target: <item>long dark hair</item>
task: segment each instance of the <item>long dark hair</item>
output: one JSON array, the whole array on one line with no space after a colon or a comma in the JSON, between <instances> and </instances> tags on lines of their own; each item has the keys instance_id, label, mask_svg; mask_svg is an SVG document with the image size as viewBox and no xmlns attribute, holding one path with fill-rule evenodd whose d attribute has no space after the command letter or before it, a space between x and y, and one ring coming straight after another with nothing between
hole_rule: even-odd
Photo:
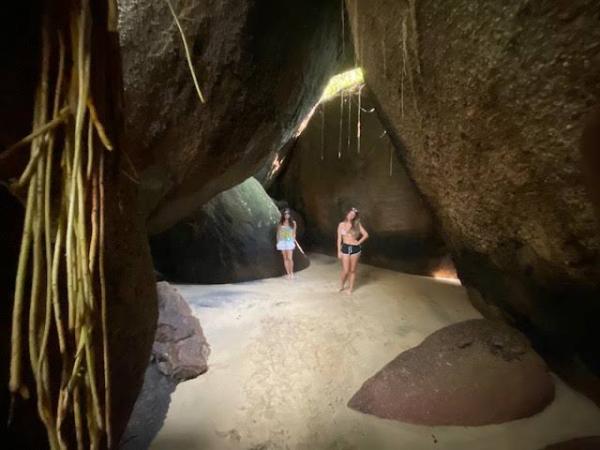
<instances>
[{"instance_id":1,"label":"long dark hair","mask_svg":"<svg viewBox=\"0 0 600 450\"><path fill-rule=\"evenodd\" d=\"M281 215L279 223L280 226L283 226L285 222L285 218L286 212L290 216L288 220L289 226L293 228L295 222L292 217L291 211L289 208L285 208L281 211Z\"/></svg>"},{"instance_id":2,"label":"long dark hair","mask_svg":"<svg viewBox=\"0 0 600 450\"><path fill-rule=\"evenodd\" d=\"M344 217L343 221L347 221L347 217L350 212L354 212L356 216L352 219L351 224L351 228L356 235L360 234L360 214L357 208L353 207L349 209L348 209Z\"/></svg>"}]
</instances>

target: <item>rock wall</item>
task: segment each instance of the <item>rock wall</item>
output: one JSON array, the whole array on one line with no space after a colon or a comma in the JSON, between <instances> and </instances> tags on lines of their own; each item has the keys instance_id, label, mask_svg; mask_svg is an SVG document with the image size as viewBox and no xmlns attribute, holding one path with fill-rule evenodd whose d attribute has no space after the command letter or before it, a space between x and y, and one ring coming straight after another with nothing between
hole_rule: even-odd
<instances>
[{"instance_id":1,"label":"rock wall","mask_svg":"<svg viewBox=\"0 0 600 450\"><path fill-rule=\"evenodd\" d=\"M286 201L305 216L307 230L307 242L320 251L334 254L337 227L347 210L353 206L360 210L362 222L371 236L364 246L363 258L373 264L419 274L430 274L439 264L446 250L436 230L431 213L397 156L397 150L380 122L367 89L354 90L321 103L304 131L297 140L286 162L283 171L272 191L276 198ZM360 140L358 136L359 108L359 95L361 108L360 119Z\"/></svg>"},{"instance_id":2,"label":"rock wall","mask_svg":"<svg viewBox=\"0 0 600 450\"><path fill-rule=\"evenodd\" d=\"M333 0L314 0L283 2L276 0L230 0L215 2L207 0L173 0L191 48L193 61L206 104L200 103L192 82L180 38L166 1L121 0L120 5L120 32L123 56L128 147L133 167L126 169L129 174L140 179L142 209L149 216L148 227L151 233L160 232L175 224L220 192L235 186L254 174L269 156L287 142L301 121L314 105L342 55L341 2Z\"/></svg>"},{"instance_id":3,"label":"rock wall","mask_svg":"<svg viewBox=\"0 0 600 450\"><path fill-rule=\"evenodd\" d=\"M507 316L536 339L538 348L548 346L564 355L575 355L600 374L598 322L600 315L600 246L599 223L583 181L580 146L583 129L600 96L600 4L594 0L528 2L458 1L449 3L430 0L347 0L358 58L365 71L366 80L381 107L381 116L400 146L410 174L435 211L452 251L460 276L483 311Z\"/></svg>"},{"instance_id":4,"label":"rock wall","mask_svg":"<svg viewBox=\"0 0 600 450\"><path fill-rule=\"evenodd\" d=\"M250 178L243 183L218 195L197 211L192 216L166 231L151 237L151 247L156 269L168 280L183 283L232 283L282 275L285 273L280 253L275 248L276 227L280 216L278 209L259 183L254 178ZM308 267L308 259L299 252L295 251L295 271Z\"/></svg>"}]
</instances>

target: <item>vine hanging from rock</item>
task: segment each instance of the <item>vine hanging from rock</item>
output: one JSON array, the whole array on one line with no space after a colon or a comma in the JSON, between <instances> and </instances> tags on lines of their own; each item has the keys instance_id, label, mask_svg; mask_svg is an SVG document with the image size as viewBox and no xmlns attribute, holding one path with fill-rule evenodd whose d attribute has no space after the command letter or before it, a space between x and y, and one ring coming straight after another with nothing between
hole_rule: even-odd
<instances>
[{"instance_id":1,"label":"vine hanging from rock","mask_svg":"<svg viewBox=\"0 0 600 450\"><path fill-rule=\"evenodd\" d=\"M39 416L46 428L50 449L70 449L73 433L77 448L111 447L111 416L107 324L106 285L104 269L104 160L106 151L113 151L113 145L102 124L92 96L91 78L95 29L115 29L116 6L110 2L102 6L110 22L93 26L95 6L88 0L66 2L59 11L48 1L41 23L41 59L39 79L35 93L32 132L5 152L16 152L29 145L29 161L19 178L10 183L11 190L19 197L26 193L24 223L16 279L12 323L10 381L13 405L19 399L32 397L24 365L29 361ZM60 355L58 363L51 358L50 346L56 341Z\"/></svg>"}]
</instances>

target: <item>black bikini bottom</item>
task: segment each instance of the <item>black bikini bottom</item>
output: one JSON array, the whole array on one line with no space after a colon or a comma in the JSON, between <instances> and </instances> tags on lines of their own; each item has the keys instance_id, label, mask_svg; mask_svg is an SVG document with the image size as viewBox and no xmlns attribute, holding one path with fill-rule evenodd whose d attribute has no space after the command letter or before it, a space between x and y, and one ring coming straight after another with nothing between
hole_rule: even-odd
<instances>
[{"instance_id":1,"label":"black bikini bottom","mask_svg":"<svg viewBox=\"0 0 600 450\"><path fill-rule=\"evenodd\" d=\"M351 245L343 243L341 249L342 253L345 254L350 255L357 254L361 252L361 246L359 245Z\"/></svg>"}]
</instances>

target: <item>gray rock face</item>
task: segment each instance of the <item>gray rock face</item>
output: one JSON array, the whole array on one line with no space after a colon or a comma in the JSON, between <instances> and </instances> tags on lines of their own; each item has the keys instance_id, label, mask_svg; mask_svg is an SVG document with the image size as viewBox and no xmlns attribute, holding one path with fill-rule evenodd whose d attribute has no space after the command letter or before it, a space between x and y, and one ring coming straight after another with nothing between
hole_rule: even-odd
<instances>
[{"instance_id":1,"label":"gray rock face","mask_svg":"<svg viewBox=\"0 0 600 450\"><path fill-rule=\"evenodd\" d=\"M167 282L159 282L157 286L159 315L155 339L152 351L152 358L161 372L176 382L184 381L198 376L208 370L207 360L210 353L210 348L205 338L198 319L194 317L188 304L177 290Z\"/></svg>"},{"instance_id":2,"label":"gray rock face","mask_svg":"<svg viewBox=\"0 0 600 450\"><path fill-rule=\"evenodd\" d=\"M238 184L256 172L265 158L285 143L318 99L341 54L340 2L333 0L315 0L284 2L277 0L172 0L191 47L193 61L206 102L200 103L192 82L179 34L165 1L121 0L120 5L120 32L123 60L128 152L135 168L126 170L133 177L137 171L141 182L141 200L151 233L162 231L180 221L218 193Z\"/></svg>"},{"instance_id":3,"label":"gray rock face","mask_svg":"<svg viewBox=\"0 0 600 450\"><path fill-rule=\"evenodd\" d=\"M448 326L430 335L418 346L402 353L366 382L348 403L351 408L383 418L418 424L437 426L446 425L474 426L499 423L530 416L540 411L554 399L554 383L542 359L533 351L525 337L511 327L489 321L475 319Z\"/></svg>"},{"instance_id":4,"label":"gray rock face","mask_svg":"<svg viewBox=\"0 0 600 450\"><path fill-rule=\"evenodd\" d=\"M137 399L129 421L118 448L121 450L147 450L163 425L170 405L172 393L175 391L177 384L174 380L162 373L154 362L147 367L144 378L144 383L141 392Z\"/></svg>"},{"instance_id":5,"label":"gray rock face","mask_svg":"<svg viewBox=\"0 0 600 450\"><path fill-rule=\"evenodd\" d=\"M302 213L306 221L308 241L321 251L334 252L337 227L347 210L353 206L360 210L362 222L371 236L364 246L363 258L373 264L419 274L428 274L437 267L446 250L442 240L435 228L431 213L397 156L397 149L387 135L377 115L366 88L360 92L346 93L342 105L340 95L327 101L318 107L308 125L296 142L287 160L283 173L272 190L274 196L287 202ZM358 114L359 94L361 107L360 122L360 140L358 136Z\"/></svg>"},{"instance_id":6,"label":"gray rock face","mask_svg":"<svg viewBox=\"0 0 600 450\"><path fill-rule=\"evenodd\" d=\"M283 275L284 269L281 256L275 247L276 228L280 215L279 211L257 180L250 178L238 186L220 194L206 204L192 216L169 230L151 237L151 248L156 267L168 280L186 283L230 283ZM295 270L300 270L308 266L308 259L295 250Z\"/></svg>"},{"instance_id":7,"label":"gray rock face","mask_svg":"<svg viewBox=\"0 0 600 450\"><path fill-rule=\"evenodd\" d=\"M600 224L584 182L580 144L584 128L594 107L600 103L600 3L592 0L561 2L432 1L347 0L358 58L365 71L367 81L381 107L382 117L400 145L410 174L435 211L454 256L462 282L469 287L484 311L495 305L543 343L566 355L576 355L600 374L598 318L600 314Z\"/></svg>"},{"instance_id":8,"label":"gray rock face","mask_svg":"<svg viewBox=\"0 0 600 450\"><path fill-rule=\"evenodd\" d=\"M119 448L126 450L143 450L147 449L162 427L170 405L171 395L175 390L178 383L197 377L208 370L208 358L210 354L210 348L205 338L198 319L194 317L191 308L175 287L166 282L158 282L156 285L159 315L151 359L145 373L143 387L137 399L126 429L121 439Z\"/></svg>"}]
</instances>

